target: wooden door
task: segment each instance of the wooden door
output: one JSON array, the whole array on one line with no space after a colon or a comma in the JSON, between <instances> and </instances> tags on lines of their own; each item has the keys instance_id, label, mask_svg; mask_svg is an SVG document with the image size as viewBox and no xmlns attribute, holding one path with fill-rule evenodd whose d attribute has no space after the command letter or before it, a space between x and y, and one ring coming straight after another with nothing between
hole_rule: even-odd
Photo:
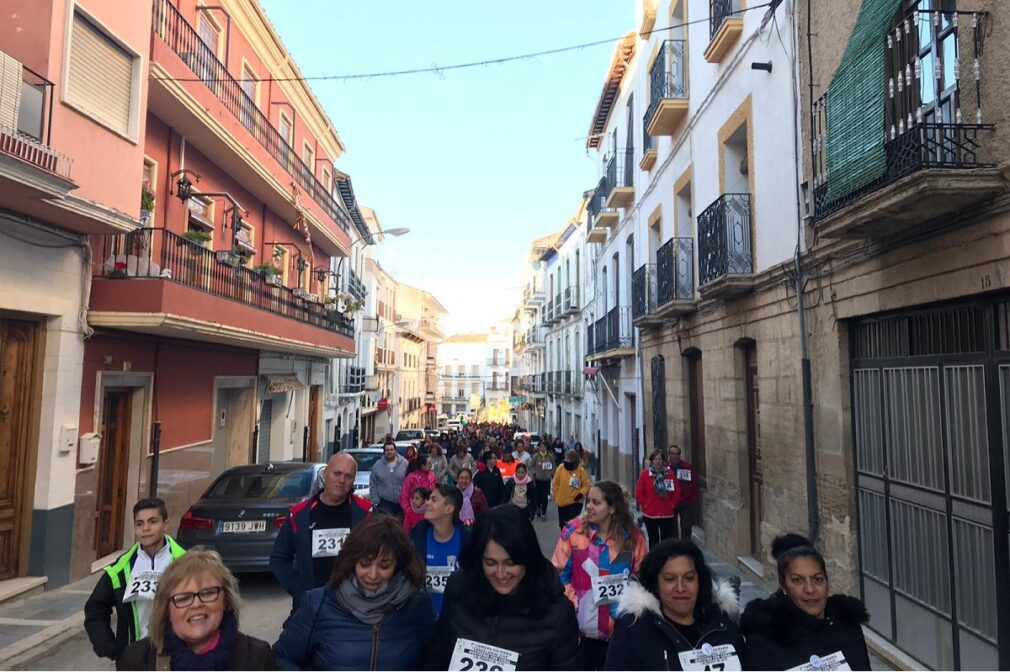
<instances>
[{"instance_id":1,"label":"wooden door","mask_svg":"<svg viewBox=\"0 0 1010 672\"><path fill-rule=\"evenodd\" d=\"M121 549L122 542L126 503L125 498L131 430L132 393L128 390L107 391L104 402L101 448L97 466L98 474L95 543L98 559Z\"/></svg>"},{"instance_id":2,"label":"wooden door","mask_svg":"<svg viewBox=\"0 0 1010 672\"><path fill-rule=\"evenodd\" d=\"M309 412L309 447L307 461L312 462L317 462L320 457L320 423L322 399L322 386L315 385L310 387Z\"/></svg>"},{"instance_id":3,"label":"wooden door","mask_svg":"<svg viewBox=\"0 0 1010 672\"><path fill-rule=\"evenodd\" d=\"M747 422L747 437L749 484L751 555L756 558L762 557L761 540L761 523L763 519L763 473L760 440L759 390L756 345L752 343L745 348L745 391Z\"/></svg>"},{"instance_id":4,"label":"wooden door","mask_svg":"<svg viewBox=\"0 0 1010 672\"><path fill-rule=\"evenodd\" d=\"M0 580L12 578L19 575L19 550L21 546L22 523L26 504L25 495L31 421L31 400L34 388L37 323L24 321L0 319Z\"/></svg>"}]
</instances>

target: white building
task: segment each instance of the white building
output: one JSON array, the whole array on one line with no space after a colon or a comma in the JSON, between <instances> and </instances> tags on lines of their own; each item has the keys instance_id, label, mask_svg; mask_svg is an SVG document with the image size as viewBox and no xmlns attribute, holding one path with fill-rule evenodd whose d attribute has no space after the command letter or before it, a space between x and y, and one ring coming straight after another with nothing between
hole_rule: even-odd
<instances>
[{"instance_id":1,"label":"white building","mask_svg":"<svg viewBox=\"0 0 1010 672\"><path fill-rule=\"evenodd\" d=\"M438 350L437 365L441 398L441 413L450 417L473 413L473 417L493 421L507 421L511 419L509 404L513 331L510 323L503 323L492 327L488 332L451 335L443 340Z\"/></svg>"}]
</instances>

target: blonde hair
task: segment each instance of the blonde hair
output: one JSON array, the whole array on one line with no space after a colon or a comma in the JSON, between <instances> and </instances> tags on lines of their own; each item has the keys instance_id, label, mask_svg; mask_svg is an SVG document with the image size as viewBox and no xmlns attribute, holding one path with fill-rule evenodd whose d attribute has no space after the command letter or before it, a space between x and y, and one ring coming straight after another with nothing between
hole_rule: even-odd
<instances>
[{"instance_id":1,"label":"blonde hair","mask_svg":"<svg viewBox=\"0 0 1010 672\"><path fill-rule=\"evenodd\" d=\"M222 587L222 594L217 598L225 600L225 611L232 611L237 623L241 603L237 580L216 551L198 545L173 561L160 576L150 616L149 629L149 637L158 652L163 651L166 628L169 623L169 612L172 596L180 585L188 579L204 575L208 576Z\"/></svg>"}]
</instances>

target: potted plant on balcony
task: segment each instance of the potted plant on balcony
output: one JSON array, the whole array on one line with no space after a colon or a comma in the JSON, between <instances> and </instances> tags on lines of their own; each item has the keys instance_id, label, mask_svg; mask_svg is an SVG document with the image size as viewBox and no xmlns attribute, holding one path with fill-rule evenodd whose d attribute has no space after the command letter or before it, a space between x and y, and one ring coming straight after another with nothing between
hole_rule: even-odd
<instances>
[{"instance_id":1,"label":"potted plant on balcony","mask_svg":"<svg viewBox=\"0 0 1010 672\"><path fill-rule=\"evenodd\" d=\"M112 270L110 270L106 273L106 277L112 279L124 279L128 277L127 268L127 263L124 261L116 261Z\"/></svg>"},{"instance_id":2,"label":"potted plant on balcony","mask_svg":"<svg viewBox=\"0 0 1010 672\"><path fill-rule=\"evenodd\" d=\"M238 245L234 245L229 251L222 250L215 253L216 260L221 263L234 267L242 266L246 260L247 251Z\"/></svg>"},{"instance_id":3,"label":"potted plant on balcony","mask_svg":"<svg viewBox=\"0 0 1010 672\"><path fill-rule=\"evenodd\" d=\"M155 208L155 197L151 187L150 181L147 177L142 182L140 213L140 219L142 226L148 226Z\"/></svg>"},{"instance_id":4,"label":"potted plant on balcony","mask_svg":"<svg viewBox=\"0 0 1010 672\"><path fill-rule=\"evenodd\" d=\"M263 262L255 267L253 270L262 276L265 282L270 285L279 286L281 285L281 269L272 263L270 262Z\"/></svg>"},{"instance_id":5,"label":"potted plant on balcony","mask_svg":"<svg viewBox=\"0 0 1010 672\"><path fill-rule=\"evenodd\" d=\"M178 244L181 246L184 240L189 243L194 247L206 247L206 243L212 240L212 235L208 232L194 229L192 230L187 230L180 235ZM195 252L195 248L190 250Z\"/></svg>"}]
</instances>

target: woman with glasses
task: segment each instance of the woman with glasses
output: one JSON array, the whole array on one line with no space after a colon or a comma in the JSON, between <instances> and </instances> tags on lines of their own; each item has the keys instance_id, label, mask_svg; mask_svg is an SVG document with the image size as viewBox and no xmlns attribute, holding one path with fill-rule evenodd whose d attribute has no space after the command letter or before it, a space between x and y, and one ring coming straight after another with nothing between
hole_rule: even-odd
<instances>
[{"instance_id":1,"label":"woman with glasses","mask_svg":"<svg viewBox=\"0 0 1010 672\"><path fill-rule=\"evenodd\" d=\"M399 519L384 514L367 519L352 529L336 559L328 585L308 591L294 614L287 619L274 649L280 668L290 670L418 670L424 644L431 637L436 617L432 601L424 590L426 571Z\"/></svg>"},{"instance_id":2,"label":"woman with glasses","mask_svg":"<svg viewBox=\"0 0 1010 672\"><path fill-rule=\"evenodd\" d=\"M277 670L273 653L268 643L238 632L240 600L237 581L216 551L196 547L177 559L161 574L151 610L149 636L129 645L117 663L118 670Z\"/></svg>"}]
</instances>

